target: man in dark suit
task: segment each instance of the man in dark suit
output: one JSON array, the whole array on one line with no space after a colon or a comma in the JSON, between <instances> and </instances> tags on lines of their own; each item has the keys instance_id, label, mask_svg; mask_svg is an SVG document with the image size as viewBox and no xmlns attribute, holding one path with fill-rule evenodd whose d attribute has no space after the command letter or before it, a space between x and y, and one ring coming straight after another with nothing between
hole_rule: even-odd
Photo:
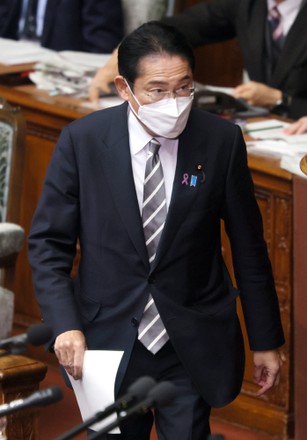
<instances>
[{"instance_id":1,"label":"man in dark suit","mask_svg":"<svg viewBox=\"0 0 307 440\"><path fill-rule=\"evenodd\" d=\"M58 51L65 50L69 50L100 53L110 53L119 43L123 35L123 22L122 9L120 0L45 0L47 1L38 0L38 7L37 11L40 11L37 16L38 22L41 12L43 15L42 32L38 35L38 39L43 47ZM23 29L20 29L20 20L26 12L26 3L21 0L1 0L0 9L0 36L3 38L18 39L22 33Z\"/></svg>"},{"instance_id":2,"label":"man in dark suit","mask_svg":"<svg viewBox=\"0 0 307 440\"><path fill-rule=\"evenodd\" d=\"M195 47L206 44L224 41L234 38L238 39L245 67L250 81L235 88L235 96L244 99L252 105L265 107L276 113L294 118L300 117L307 114L307 34L305 30L307 19L307 0L207 0L187 8L181 14L163 19L167 23L173 25L186 35L191 44ZM98 95L97 86L106 91L107 84L113 80L116 70L116 57L114 56L107 65L98 71L90 89L90 96L92 100L96 100ZM277 42L272 42L269 26L269 10L276 3L280 11L283 37L280 41L280 45L275 52Z\"/></svg>"},{"instance_id":3,"label":"man in dark suit","mask_svg":"<svg viewBox=\"0 0 307 440\"><path fill-rule=\"evenodd\" d=\"M247 163L246 147L239 126L192 107L194 58L192 50L182 35L172 27L151 21L124 38L119 49L119 75L114 79L119 94L126 102L119 106L93 113L71 124L63 130L49 165L43 190L29 236L29 254L38 301L45 322L53 328L55 337L54 349L61 365L77 379L81 378L84 349L124 350L124 355L117 374L116 393L120 396L139 376L150 375L159 380L169 380L176 385L179 393L171 405L157 410L155 419L159 439L204 440L209 431L210 406L224 406L240 393L244 368L244 349L240 326L236 311L236 300L240 294L248 331L250 347L254 352L255 378L260 395L279 382L281 360L278 349L284 342L277 297L263 233L261 217ZM150 411L145 416L129 419L121 426L124 440L148 440L154 418ZM222 219L230 239L238 289L234 288L222 257L220 225ZM70 275L78 239L81 257L77 278L73 280ZM147 324L148 311L152 312L152 322ZM154 143L160 149L158 153L151 150ZM148 192L149 183L155 183L155 188ZM152 201L163 195L152 209ZM151 330L157 331L153 338L149 338ZM146 167L156 160L151 171Z\"/></svg>"}]
</instances>

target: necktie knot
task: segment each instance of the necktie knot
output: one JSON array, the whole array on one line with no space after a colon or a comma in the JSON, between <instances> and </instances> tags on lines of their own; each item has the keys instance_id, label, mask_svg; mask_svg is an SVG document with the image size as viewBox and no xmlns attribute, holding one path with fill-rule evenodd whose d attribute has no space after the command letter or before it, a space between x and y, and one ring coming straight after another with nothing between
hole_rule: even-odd
<instances>
[{"instance_id":1,"label":"necktie knot","mask_svg":"<svg viewBox=\"0 0 307 440\"><path fill-rule=\"evenodd\" d=\"M279 10L277 6L278 5L276 5L272 7L270 11L270 14L269 14L272 20L279 20L281 19L281 15Z\"/></svg>"},{"instance_id":2,"label":"necktie knot","mask_svg":"<svg viewBox=\"0 0 307 440\"><path fill-rule=\"evenodd\" d=\"M161 145L154 137L149 143L149 152L153 154L154 155L158 154L158 153Z\"/></svg>"}]
</instances>

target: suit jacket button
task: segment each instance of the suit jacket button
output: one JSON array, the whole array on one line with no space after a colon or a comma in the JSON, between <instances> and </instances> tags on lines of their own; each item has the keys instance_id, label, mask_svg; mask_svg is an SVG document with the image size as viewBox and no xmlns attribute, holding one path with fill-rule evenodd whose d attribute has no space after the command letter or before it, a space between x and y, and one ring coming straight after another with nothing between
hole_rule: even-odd
<instances>
[{"instance_id":1,"label":"suit jacket button","mask_svg":"<svg viewBox=\"0 0 307 440\"><path fill-rule=\"evenodd\" d=\"M131 320L131 322L134 327L138 327L139 326L139 322L137 318L135 317L134 316Z\"/></svg>"}]
</instances>

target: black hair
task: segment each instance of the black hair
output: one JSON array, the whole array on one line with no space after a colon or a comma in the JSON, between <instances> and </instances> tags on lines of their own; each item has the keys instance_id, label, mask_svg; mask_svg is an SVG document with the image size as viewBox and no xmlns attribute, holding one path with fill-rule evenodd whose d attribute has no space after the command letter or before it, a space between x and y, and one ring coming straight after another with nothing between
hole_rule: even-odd
<instances>
[{"instance_id":1,"label":"black hair","mask_svg":"<svg viewBox=\"0 0 307 440\"><path fill-rule=\"evenodd\" d=\"M154 54L163 54L175 55L181 57L187 61L192 71L194 71L195 65L195 58L193 50L183 34L172 26L156 21L151 21L144 24L126 36L121 43L118 50L118 66L119 72L129 83L133 84L139 73L138 69L140 61L145 57Z\"/></svg>"}]
</instances>

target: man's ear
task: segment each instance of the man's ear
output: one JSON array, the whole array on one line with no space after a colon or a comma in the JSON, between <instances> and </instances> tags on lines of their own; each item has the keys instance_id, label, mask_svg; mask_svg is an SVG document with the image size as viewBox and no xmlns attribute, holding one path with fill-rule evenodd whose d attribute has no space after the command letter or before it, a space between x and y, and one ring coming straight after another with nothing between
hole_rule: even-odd
<instances>
[{"instance_id":1,"label":"man's ear","mask_svg":"<svg viewBox=\"0 0 307 440\"><path fill-rule=\"evenodd\" d=\"M130 96L130 91L128 86L126 82L123 77L124 76L118 75L117 75L114 80L114 83L117 89L119 96L123 99L127 101L129 100Z\"/></svg>"}]
</instances>

